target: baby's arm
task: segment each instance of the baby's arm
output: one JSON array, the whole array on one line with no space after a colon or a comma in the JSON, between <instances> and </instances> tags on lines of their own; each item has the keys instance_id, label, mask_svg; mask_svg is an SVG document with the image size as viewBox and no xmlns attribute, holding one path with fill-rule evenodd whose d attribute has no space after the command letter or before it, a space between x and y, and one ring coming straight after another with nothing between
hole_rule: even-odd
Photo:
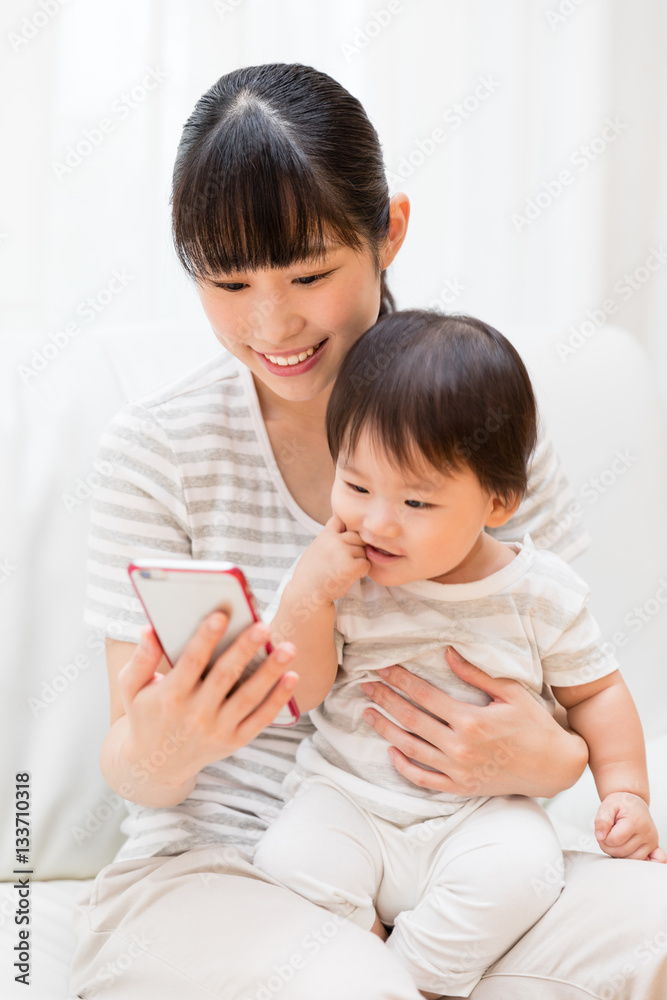
<instances>
[{"instance_id":1,"label":"baby's arm","mask_svg":"<svg viewBox=\"0 0 667 1000\"><path fill-rule=\"evenodd\" d=\"M640 720L632 698L619 672L615 672L586 684L569 687L552 687L554 697L567 709L569 725L587 741L590 755L589 761L601 802L595 821L595 833L601 848L610 856L665 861L667 856L658 846L658 834L649 811L649 792L644 741Z\"/></svg>"},{"instance_id":2,"label":"baby's arm","mask_svg":"<svg viewBox=\"0 0 667 1000\"><path fill-rule=\"evenodd\" d=\"M271 623L271 640L274 645L293 635L296 655L289 668L298 673L300 678L294 694L299 710L305 712L321 703L335 681L338 663L334 637L335 601L349 590L353 583L368 573L370 565L366 558L364 547L358 534L348 531L340 519L334 514L324 528L299 559L292 578L285 587L277 612Z\"/></svg>"}]
</instances>

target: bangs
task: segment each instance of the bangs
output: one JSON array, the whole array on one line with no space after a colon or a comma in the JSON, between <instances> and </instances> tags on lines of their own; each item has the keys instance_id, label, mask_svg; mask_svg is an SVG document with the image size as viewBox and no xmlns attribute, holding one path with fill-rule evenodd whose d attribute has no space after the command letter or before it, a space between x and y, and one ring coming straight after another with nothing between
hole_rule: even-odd
<instances>
[{"instance_id":1,"label":"bangs","mask_svg":"<svg viewBox=\"0 0 667 1000\"><path fill-rule=\"evenodd\" d=\"M194 279L266 268L280 268L321 258L335 245L346 245L359 252L367 245L351 223L349 209L292 138L290 126L257 101L246 101L227 114L202 144L196 145L185 155L174 175L172 225L174 242L180 261Z\"/></svg>"}]
</instances>

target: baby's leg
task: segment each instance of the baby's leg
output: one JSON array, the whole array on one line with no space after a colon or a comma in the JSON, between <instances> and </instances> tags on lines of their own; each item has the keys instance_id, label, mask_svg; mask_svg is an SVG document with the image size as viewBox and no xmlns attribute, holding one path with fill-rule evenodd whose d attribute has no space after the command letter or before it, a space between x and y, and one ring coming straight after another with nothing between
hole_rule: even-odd
<instances>
[{"instance_id":1,"label":"baby's leg","mask_svg":"<svg viewBox=\"0 0 667 1000\"><path fill-rule=\"evenodd\" d=\"M373 929L376 918L374 902L383 869L382 858L376 834L362 812L350 799L330 785L313 781L302 786L296 796L287 803L279 817L262 838L255 854L254 865L310 901L354 922L366 930Z\"/></svg>"},{"instance_id":2,"label":"baby's leg","mask_svg":"<svg viewBox=\"0 0 667 1000\"><path fill-rule=\"evenodd\" d=\"M509 949L553 904L562 890L562 856L556 835L547 816L534 801L520 796L493 797L455 827L432 852L432 862L422 887L421 901L411 910L399 913L387 945L406 965L425 995L467 997L488 967Z\"/></svg>"}]
</instances>

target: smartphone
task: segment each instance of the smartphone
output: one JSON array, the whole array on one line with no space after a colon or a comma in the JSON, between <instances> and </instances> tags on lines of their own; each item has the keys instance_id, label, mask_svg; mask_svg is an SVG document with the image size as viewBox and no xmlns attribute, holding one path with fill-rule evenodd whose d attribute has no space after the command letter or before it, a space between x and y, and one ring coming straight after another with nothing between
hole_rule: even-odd
<instances>
[{"instance_id":1,"label":"smartphone","mask_svg":"<svg viewBox=\"0 0 667 1000\"><path fill-rule=\"evenodd\" d=\"M147 559L132 561L128 567L130 579L147 616L153 627L164 654L171 666L175 665L191 637L204 619L216 610L225 612L229 619L226 631L216 645L204 672L203 677L217 659L249 625L259 620L256 603L242 571L230 562L207 560ZM299 712L294 698L289 700L272 724L282 726L293 726L299 720ZM245 680L262 661L257 655L232 690ZM271 643L266 643L266 654L271 652Z\"/></svg>"}]
</instances>

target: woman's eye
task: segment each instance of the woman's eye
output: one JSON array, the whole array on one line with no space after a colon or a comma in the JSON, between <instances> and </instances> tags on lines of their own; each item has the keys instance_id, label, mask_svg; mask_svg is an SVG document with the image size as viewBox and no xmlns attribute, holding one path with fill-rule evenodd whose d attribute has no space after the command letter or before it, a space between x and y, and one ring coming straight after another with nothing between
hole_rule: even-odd
<instances>
[{"instance_id":1,"label":"woman's eye","mask_svg":"<svg viewBox=\"0 0 667 1000\"><path fill-rule=\"evenodd\" d=\"M327 272L322 274L305 276L295 279L297 283L304 285L310 285L315 283L329 276L333 272Z\"/></svg>"},{"instance_id":2,"label":"woman's eye","mask_svg":"<svg viewBox=\"0 0 667 1000\"><path fill-rule=\"evenodd\" d=\"M405 500L406 505L412 509L425 509L429 507L429 503L413 500Z\"/></svg>"}]
</instances>

